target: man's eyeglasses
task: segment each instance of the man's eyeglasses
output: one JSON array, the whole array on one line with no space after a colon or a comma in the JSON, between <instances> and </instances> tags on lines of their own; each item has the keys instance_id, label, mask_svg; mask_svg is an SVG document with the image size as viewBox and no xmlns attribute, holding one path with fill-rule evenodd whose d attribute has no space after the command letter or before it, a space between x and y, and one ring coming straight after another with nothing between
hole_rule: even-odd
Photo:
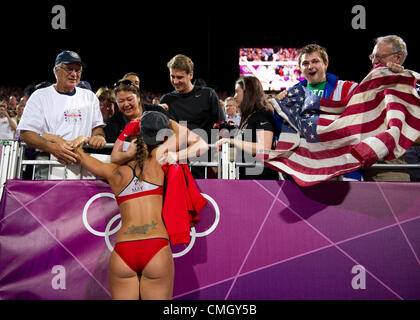
<instances>
[{"instance_id":1,"label":"man's eyeglasses","mask_svg":"<svg viewBox=\"0 0 420 320\"><path fill-rule=\"evenodd\" d=\"M114 89L120 86L121 85L127 85L132 86L137 88L134 83L130 80L126 79L122 80L120 80L115 83L114 84Z\"/></svg>"},{"instance_id":2,"label":"man's eyeglasses","mask_svg":"<svg viewBox=\"0 0 420 320\"><path fill-rule=\"evenodd\" d=\"M398 54L400 52L391 52L393 53L379 55L375 54L377 55L371 54L370 53L369 58L371 61L376 59L380 61L381 60L392 55Z\"/></svg>"},{"instance_id":3,"label":"man's eyeglasses","mask_svg":"<svg viewBox=\"0 0 420 320\"><path fill-rule=\"evenodd\" d=\"M66 72L67 74L71 74L72 72L76 72L77 75L80 75L82 72L82 68L72 68L64 67L59 65L58 67Z\"/></svg>"}]
</instances>

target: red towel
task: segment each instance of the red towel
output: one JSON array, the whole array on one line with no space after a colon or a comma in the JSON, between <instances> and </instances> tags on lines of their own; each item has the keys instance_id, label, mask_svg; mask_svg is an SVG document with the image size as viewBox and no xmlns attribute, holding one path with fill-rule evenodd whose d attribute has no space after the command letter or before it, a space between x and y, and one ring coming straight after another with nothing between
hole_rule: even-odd
<instances>
[{"instance_id":1,"label":"red towel","mask_svg":"<svg viewBox=\"0 0 420 320\"><path fill-rule=\"evenodd\" d=\"M185 164L177 164L173 165L167 165L161 166L165 172L166 191L165 192L162 216L169 235L170 241L172 245L181 244L188 244L190 241L190 227L195 225L199 220L199 212L206 206L207 200L201 194L196 185L193 177L187 165Z\"/></svg>"}]
</instances>

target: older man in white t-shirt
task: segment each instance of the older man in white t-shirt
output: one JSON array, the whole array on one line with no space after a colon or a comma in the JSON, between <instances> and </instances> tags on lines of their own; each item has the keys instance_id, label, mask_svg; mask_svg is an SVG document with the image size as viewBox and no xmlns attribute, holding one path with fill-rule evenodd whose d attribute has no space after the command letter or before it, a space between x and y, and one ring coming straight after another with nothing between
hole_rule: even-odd
<instances>
[{"instance_id":1,"label":"older man in white t-shirt","mask_svg":"<svg viewBox=\"0 0 420 320\"><path fill-rule=\"evenodd\" d=\"M79 158L73 149L79 136L89 137L89 146L93 148L103 148L106 143L103 127L105 127L99 105L99 101L92 91L77 87L80 82L83 64L79 55L75 52L66 50L62 52L57 56L54 69L54 73L57 80L56 84L35 91L28 100L22 117L17 128L20 132L20 138L29 145L54 155L61 163L66 164L76 163ZM63 138L67 142L55 143L41 137L46 133L53 134Z\"/></svg>"}]
</instances>

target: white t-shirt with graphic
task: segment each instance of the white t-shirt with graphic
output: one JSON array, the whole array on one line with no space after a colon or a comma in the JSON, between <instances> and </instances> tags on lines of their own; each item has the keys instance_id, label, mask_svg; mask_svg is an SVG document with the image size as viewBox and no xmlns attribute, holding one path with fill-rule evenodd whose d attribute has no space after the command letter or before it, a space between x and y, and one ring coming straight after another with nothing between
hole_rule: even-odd
<instances>
[{"instance_id":1,"label":"white t-shirt with graphic","mask_svg":"<svg viewBox=\"0 0 420 320\"><path fill-rule=\"evenodd\" d=\"M55 134L66 140L72 140L82 135L87 137L91 137L92 129L99 126L105 126L99 105L99 100L93 92L87 89L76 87L72 94L61 93L56 91L53 85L48 87L36 90L27 101L22 117L17 129L20 130L27 130L35 132L41 135L45 133Z\"/></svg>"}]
</instances>

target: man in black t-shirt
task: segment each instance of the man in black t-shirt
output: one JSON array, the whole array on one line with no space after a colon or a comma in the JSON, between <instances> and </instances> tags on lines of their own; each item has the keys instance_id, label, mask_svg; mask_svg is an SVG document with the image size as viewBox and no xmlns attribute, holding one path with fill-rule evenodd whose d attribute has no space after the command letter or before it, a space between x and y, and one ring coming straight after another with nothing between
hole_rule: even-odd
<instances>
[{"instance_id":1,"label":"man in black t-shirt","mask_svg":"<svg viewBox=\"0 0 420 320\"><path fill-rule=\"evenodd\" d=\"M160 103L168 105L168 113L174 120L181 124L185 123L188 128L201 136L207 143L211 143L211 130L214 124L225 119L224 113L219 103L219 99L216 93L212 88L193 85L191 81L193 77L194 65L192 61L189 57L182 55L176 55L167 64L170 74L170 80L175 90L166 94L161 98ZM204 169L194 166L191 170L195 178L204 178Z\"/></svg>"}]
</instances>

